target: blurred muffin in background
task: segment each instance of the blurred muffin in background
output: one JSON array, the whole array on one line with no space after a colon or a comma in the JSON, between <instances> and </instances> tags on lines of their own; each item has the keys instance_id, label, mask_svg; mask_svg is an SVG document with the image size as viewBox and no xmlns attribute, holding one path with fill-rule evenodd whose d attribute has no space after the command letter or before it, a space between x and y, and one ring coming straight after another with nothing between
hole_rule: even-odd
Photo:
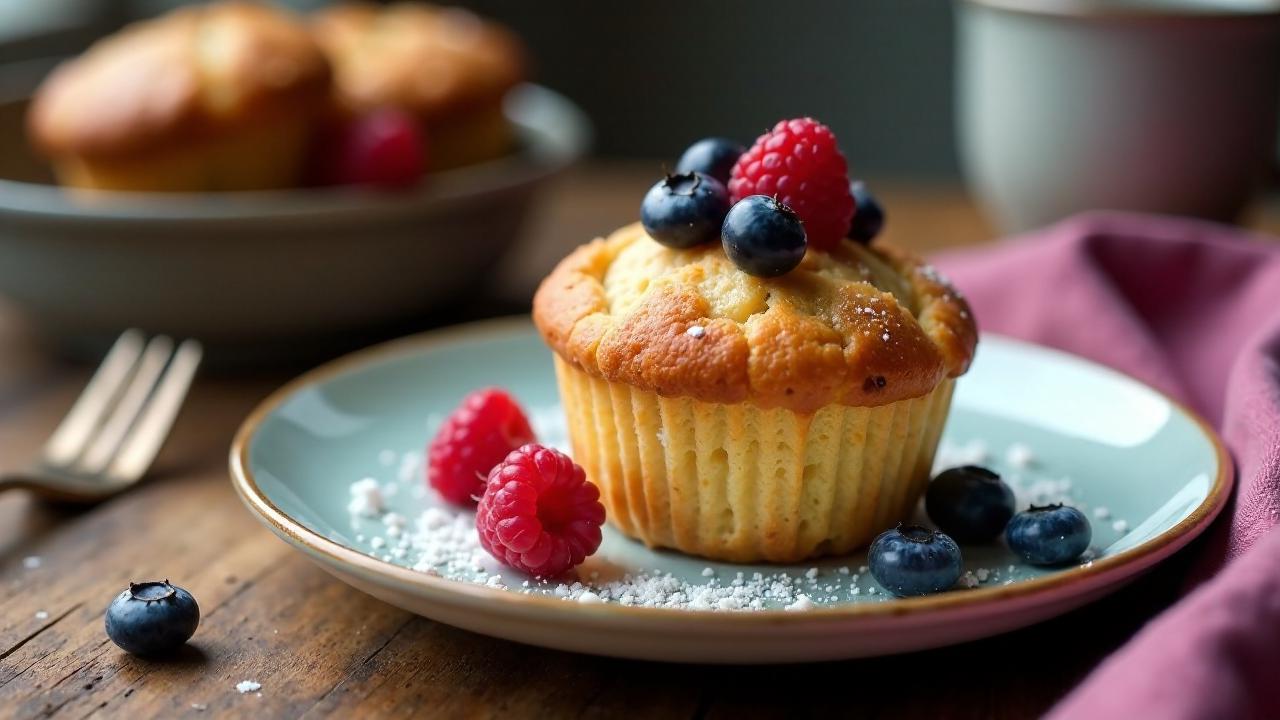
<instances>
[{"instance_id":1,"label":"blurred muffin in background","mask_svg":"<svg viewBox=\"0 0 1280 720\"><path fill-rule=\"evenodd\" d=\"M156 19L134 24L94 45L82 55L61 65L38 89L28 116L30 134L37 148L50 158L61 184L82 188L155 191L207 191L279 188L299 184L313 128L326 107L330 90L330 66L300 17L253 2L231 1L180 9Z\"/></svg>"},{"instance_id":2,"label":"blurred muffin in background","mask_svg":"<svg viewBox=\"0 0 1280 720\"><path fill-rule=\"evenodd\" d=\"M428 170L442 170L500 156L510 149L514 136L502 108L503 97L525 77L524 51L518 39L506 30L465 10L403 1L386 6L358 3L341 5L318 12L312 23L314 35L329 57L334 69L334 101L338 117L347 120L392 107L418 119L425 141Z\"/></svg>"}]
</instances>

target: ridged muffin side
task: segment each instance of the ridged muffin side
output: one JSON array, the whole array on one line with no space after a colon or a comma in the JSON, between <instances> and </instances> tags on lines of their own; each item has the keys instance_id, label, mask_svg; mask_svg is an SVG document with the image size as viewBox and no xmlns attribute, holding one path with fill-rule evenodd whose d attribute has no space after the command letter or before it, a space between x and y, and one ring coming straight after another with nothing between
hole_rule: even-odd
<instances>
[{"instance_id":1,"label":"ridged muffin side","mask_svg":"<svg viewBox=\"0 0 1280 720\"><path fill-rule=\"evenodd\" d=\"M779 408L765 410L744 402L730 405L683 398L667 398L596 378L555 359L575 459L599 488L611 523L624 533L648 544L731 562L792 562L820 555L845 554L868 543L876 534L908 515L927 484L936 446L949 406L954 380L947 379L927 395L873 408L830 405L810 415Z\"/></svg>"}]
</instances>

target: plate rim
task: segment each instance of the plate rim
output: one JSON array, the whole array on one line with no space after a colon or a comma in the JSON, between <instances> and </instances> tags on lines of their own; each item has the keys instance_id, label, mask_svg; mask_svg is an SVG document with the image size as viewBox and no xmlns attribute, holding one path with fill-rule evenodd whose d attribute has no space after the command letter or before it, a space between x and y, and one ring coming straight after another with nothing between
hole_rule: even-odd
<instances>
[{"instance_id":1,"label":"plate rim","mask_svg":"<svg viewBox=\"0 0 1280 720\"><path fill-rule=\"evenodd\" d=\"M1134 565L1134 575L1183 547L1207 528L1225 506L1234 483L1235 469L1231 455L1215 430L1198 413L1166 393L1119 370L1058 349L995 333L982 335L1053 354L1130 381L1158 395L1192 420L1214 448L1219 467L1206 498L1183 519L1163 533L1119 553L1049 575L1008 584L874 603L849 603L792 613L781 608L742 612L604 604L582 605L536 594L523 594L421 572L376 558L320 535L276 506L259 488L249 467L250 450L264 420L298 392L367 365L469 339L504 336L534 327L527 315L514 315L448 326L379 343L330 360L288 381L259 402L236 431L229 453L231 482L243 503L266 527L316 561L322 559L347 572L355 570L371 581L378 577L423 589L437 598L490 603L516 611L538 611L594 619L708 622L732 626L803 625L843 620L912 616L1042 598L1051 602L1055 591L1071 585L1092 586Z\"/></svg>"}]
</instances>

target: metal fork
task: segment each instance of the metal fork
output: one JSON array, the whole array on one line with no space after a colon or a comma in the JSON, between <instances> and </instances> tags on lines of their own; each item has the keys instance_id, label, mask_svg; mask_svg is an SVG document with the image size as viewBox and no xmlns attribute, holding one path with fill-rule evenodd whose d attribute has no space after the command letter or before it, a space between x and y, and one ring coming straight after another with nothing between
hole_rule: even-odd
<instances>
[{"instance_id":1,"label":"metal fork","mask_svg":"<svg viewBox=\"0 0 1280 720\"><path fill-rule=\"evenodd\" d=\"M196 340L185 340L175 349L173 340L162 335L148 339L140 330L126 330L115 343L69 412L41 450L40 456L28 470L0 477L0 490L12 487L24 487L50 499L89 502L105 499L135 484L152 464L177 416L201 360L202 348Z\"/></svg>"}]
</instances>

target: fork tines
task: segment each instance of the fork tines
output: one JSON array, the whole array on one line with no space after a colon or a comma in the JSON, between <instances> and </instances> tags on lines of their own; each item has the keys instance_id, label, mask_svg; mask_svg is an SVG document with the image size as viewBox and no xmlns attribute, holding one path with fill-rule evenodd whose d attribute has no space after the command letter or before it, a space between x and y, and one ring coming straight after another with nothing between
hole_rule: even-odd
<instances>
[{"instance_id":1,"label":"fork tines","mask_svg":"<svg viewBox=\"0 0 1280 720\"><path fill-rule=\"evenodd\" d=\"M83 476L104 476L116 481L137 479L146 471L156 456L178 413L202 357L202 348L196 340L186 339L175 348L172 338L160 335L148 339L140 330L129 329L119 337L68 414L43 448L41 462L52 469Z\"/></svg>"}]
</instances>

